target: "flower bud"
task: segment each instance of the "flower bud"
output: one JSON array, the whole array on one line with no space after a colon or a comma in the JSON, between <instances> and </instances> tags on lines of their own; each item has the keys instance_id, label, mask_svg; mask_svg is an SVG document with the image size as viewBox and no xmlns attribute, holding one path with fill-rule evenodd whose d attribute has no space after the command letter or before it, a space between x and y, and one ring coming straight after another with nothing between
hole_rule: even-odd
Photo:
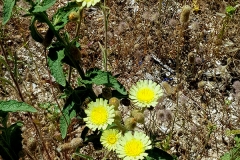
<instances>
[{"instance_id":1,"label":"flower bud","mask_svg":"<svg viewBox=\"0 0 240 160\"><path fill-rule=\"evenodd\" d=\"M120 100L118 98L114 97L113 97L109 99L109 104L110 106L113 105L115 110L119 110L118 109L120 102Z\"/></svg>"},{"instance_id":2,"label":"flower bud","mask_svg":"<svg viewBox=\"0 0 240 160\"><path fill-rule=\"evenodd\" d=\"M189 64L194 64L195 60L195 56L193 52L190 52L188 55L188 60Z\"/></svg>"},{"instance_id":3,"label":"flower bud","mask_svg":"<svg viewBox=\"0 0 240 160\"><path fill-rule=\"evenodd\" d=\"M135 113L134 116L133 116L136 122L141 123L143 124L144 122L144 117L143 113L139 112L137 113Z\"/></svg>"},{"instance_id":4,"label":"flower bud","mask_svg":"<svg viewBox=\"0 0 240 160\"><path fill-rule=\"evenodd\" d=\"M110 87L106 87L102 89L102 97L106 99L110 99L112 96L112 91Z\"/></svg>"},{"instance_id":5,"label":"flower bud","mask_svg":"<svg viewBox=\"0 0 240 160\"><path fill-rule=\"evenodd\" d=\"M134 118L132 117L127 118L124 122L125 128L128 130L133 130L136 126L136 122Z\"/></svg>"},{"instance_id":6,"label":"flower bud","mask_svg":"<svg viewBox=\"0 0 240 160\"><path fill-rule=\"evenodd\" d=\"M131 113L132 117L134 118L136 122L140 123L144 123L144 114L139 110L132 110Z\"/></svg>"},{"instance_id":7,"label":"flower bud","mask_svg":"<svg viewBox=\"0 0 240 160\"><path fill-rule=\"evenodd\" d=\"M79 18L79 13L75 11L72 11L69 15L68 17L70 21L77 21Z\"/></svg>"}]
</instances>

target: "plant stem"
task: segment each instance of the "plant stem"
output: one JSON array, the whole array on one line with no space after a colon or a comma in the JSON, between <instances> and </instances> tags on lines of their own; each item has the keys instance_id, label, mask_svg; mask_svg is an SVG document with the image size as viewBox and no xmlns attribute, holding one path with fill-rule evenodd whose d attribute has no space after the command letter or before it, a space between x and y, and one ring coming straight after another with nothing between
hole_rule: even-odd
<instances>
[{"instance_id":1,"label":"plant stem","mask_svg":"<svg viewBox=\"0 0 240 160\"><path fill-rule=\"evenodd\" d=\"M77 25L76 33L75 38L77 38L79 36L80 32L82 17L83 13L83 9L81 6L81 9L80 7L78 11L79 15L79 19ZM68 76L68 80L69 84L70 84L72 69L71 65L70 67L69 65Z\"/></svg>"}]
</instances>

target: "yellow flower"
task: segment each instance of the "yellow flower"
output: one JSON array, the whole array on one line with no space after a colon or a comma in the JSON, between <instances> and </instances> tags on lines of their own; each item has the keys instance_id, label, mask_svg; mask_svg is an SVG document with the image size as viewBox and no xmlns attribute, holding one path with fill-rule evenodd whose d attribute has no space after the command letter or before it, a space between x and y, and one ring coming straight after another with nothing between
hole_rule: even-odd
<instances>
[{"instance_id":1,"label":"yellow flower","mask_svg":"<svg viewBox=\"0 0 240 160\"><path fill-rule=\"evenodd\" d=\"M121 136L121 132L117 131L119 130L113 129L108 129L110 130L106 130L103 132L101 137L100 140L103 146L107 148L109 150L114 150L112 151L116 150L116 145L118 141Z\"/></svg>"},{"instance_id":2,"label":"yellow flower","mask_svg":"<svg viewBox=\"0 0 240 160\"><path fill-rule=\"evenodd\" d=\"M119 158L123 158L123 160L134 160L143 159L148 155L145 151L152 148L151 143L151 142L148 136L143 133L135 131L133 135L131 132L124 133L126 134L118 140L120 141L117 144L116 148L116 152Z\"/></svg>"},{"instance_id":3,"label":"yellow flower","mask_svg":"<svg viewBox=\"0 0 240 160\"><path fill-rule=\"evenodd\" d=\"M156 101L163 95L163 91L160 86L156 83L150 80L139 80L136 85L132 86L129 91L129 96L132 101L139 107L148 107L152 106L154 107L156 106L158 102Z\"/></svg>"},{"instance_id":4,"label":"yellow flower","mask_svg":"<svg viewBox=\"0 0 240 160\"><path fill-rule=\"evenodd\" d=\"M80 6L84 7L87 6L88 7L96 5L96 3L100 2L100 0L77 0L75 1L79 3L82 2L82 5Z\"/></svg>"},{"instance_id":5,"label":"yellow flower","mask_svg":"<svg viewBox=\"0 0 240 160\"><path fill-rule=\"evenodd\" d=\"M110 125L113 123L115 114L114 110L114 106L110 106L107 104L108 102L107 100L103 100L101 97L100 99L96 99L96 102L92 102L88 104L88 109L85 110L85 112L87 115L87 117L83 119L86 123L86 126L93 130L100 129L106 129L108 125Z\"/></svg>"}]
</instances>

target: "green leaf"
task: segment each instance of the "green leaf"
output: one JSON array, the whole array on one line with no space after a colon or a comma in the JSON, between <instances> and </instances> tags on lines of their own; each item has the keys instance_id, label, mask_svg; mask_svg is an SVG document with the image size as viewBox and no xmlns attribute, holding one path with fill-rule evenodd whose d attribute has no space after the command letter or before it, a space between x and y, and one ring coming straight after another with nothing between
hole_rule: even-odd
<instances>
[{"instance_id":1,"label":"green leaf","mask_svg":"<svg viewBox=\"0 0 240 160\"><path fill-rule=\"evenodd\" d=\"M30 32L31 30L31 35L34 40L40 43L43 43L44 38L42 36L38 31L35 26L35 24L36 18L34 17L33 19L32 17L31 24L29 27Z\"/></svg>"},{"instance_id":2,"label":"green leaf","mask_svg":"<svg viewBox=\"0 0 240 160\"><path fill-rule=\"evenodd\" d=\"M63 139L66 137L67 133L68 127L70 124L71 119L75 116L76 116L76 111L75 114L72 110L71 112L69 111L73 108L74 104L75 103L73 103L69 104L62 112L63 112L63 115L61 115L60 120L60 129L61 135Z\"/></svg>"},{"instance_id":3,"label":"green leaf","mask_svg":"<svg viewBox=\"0 0 240 160\"><path fill-rule=\"evenodd\" d=\"M51 72L54 77L59 84L63 86L66 86L66 80L63 70L62 66L62 62L61 62L64 57L65 57L64 50L65 49L60 50L56 50L56 48L51 48L49 49L48 60L48 64Z\"/></svg>"},{"instance_id":4,"label":"green leaf","mask_svg":"<svg viewBox=\"0 0 240 160\"><path fill-rule=\"evenodd\" d=\"M149 154L148 155L145 159L146 160L174 160L174 159L171 155L164 151L158 148L154 147L153 149L145 151Z\"/></svg>"},{"instance_id":5,"label":"green leaf","mask_svg":"<svg viewBox=\"0 0 240 160\"><path fill-rule=\"evenodd\" d=\"M226 9L226 13L231 16L232 15L233 15L236 10L236 8L232 6L227 6Z\"/></svg>"},{"instance_id":6,"label":"green leaf","mask_svg":"<svg viewBox=\"0 0 240 160\"><path fill-rule=\"evenodd\" d=\"M3 3L4 3L3 10L3 20L2 24L5 25L9 20L11 18L12 10L14 6L16 1L14 0L4 0Z\"/></svg>"},{"instance_id":7,"label":"green leaf","mask_svg":"<svg viewBox=\"0 0 240 160\"><path fill-rule=\"evenodd\" d=\"M0 136L0 152L3 159L11 159L13 160L18 159L20 158L18 154L21 150L22 152L22 143L21 143L23 138L22 138L21 134L22 134L21 128L22 124L21 122L18 122L11 125L11 126L2 130L2 136Z\"/></svg>"},{"instance_id":8,"label":"green leaf","mask_svg":"<svg viewBox=\"0 0 240 160\"><path fill-rule=\"evenodd\" d=\"M90 69L86 74L86 80L81 80L79 81L85 84L89 84L104 85L106 86L115 88L118 92L124 95L128 94L127 93L125 89L122 84L120 84L114 76L112 76L110 72L105 72L98 69Z\"/></svg>"},{"instance_id":9,"label":"green leaf","mask_svg":"<svg viewBox=\"0 0 240 160\"><path fill-rule=\"evenodd\" d=\"M45 11L53 5L55 4L56 0L43 0L43 1L35 6L33 12L44 12Z\"/></svg>"},{"instance_id":10,"label":"green leaf","mask_svg":"<svg viewBox=\"0 0 240 160\"><path fill-rule=\"evenodd\" d=\"M19 102L15 100L11 100L9 101L0 101L0 109L1 111L10 112L24 111L25 112L37 112L37 110L31 106L24 102Z\"/></svg>"},{"instance_id":11,"label":"green leaf","mask_svg":"<svg viewBox=\"0 0 240 160\"><path fill-rule=\"evenodd\" d=\"M79 7L78 6L75 2L70 2L72 3L68 3L67 6L63 7L59 9L58 10L54 15L53 18L53 24L55 28L56 31L57 29L57 31L63 28L68 21L68 17L69 15L72 11L76 11Z\"/></svg>"}]
</instances>

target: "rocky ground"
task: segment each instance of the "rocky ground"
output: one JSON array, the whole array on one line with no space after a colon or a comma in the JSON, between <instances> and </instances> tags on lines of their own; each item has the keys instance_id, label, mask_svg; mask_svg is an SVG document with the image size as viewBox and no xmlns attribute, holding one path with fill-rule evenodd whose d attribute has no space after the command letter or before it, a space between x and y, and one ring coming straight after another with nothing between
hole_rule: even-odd
<instances>
[{"instance_id":1,"label":"rocky ground","mask_svg":"<svg viewBox=\"0 0 240 160\"><path fill-rule=\"evenodd\" d=\"M145 111L145 116L150 127L138 126L138 129L142 129L156 133L161 142L160 146L164 145L171 132L171 139L167 148L168 153L175 155L180 159L195 159L208 160L219 159L223 154L234 146L233 135L229 134L229 130L239 130L239 102L240 88L239 76L240 72L239 29L240 12L238 7L233 16L226 22L225 8L229 5L236 6L238 1L172 1L153 0L147 1L117 0L115 1L108 1L107 5L110 9L108 36L108 67L114 76L119 74L118 80L128 89L140 79L150 79L160 84L166 92L156 108L150 111ZM59 145L71 139L72 135L81 134L82 127L77 121L72 123L73 127L69 134L69 139L62 141L58 139L60 133L56 119L59 114L55 104L63 105L63 100L56 98L63 93L50 75L46 63L45 52L43 46L32 39L28 27L31 20L27 17L23 17L29 7L25 2L19 1L11 19L5 26L1 26L2 43L9 54L9 58L13 65L12 55L16 54L18 67L18 81L26 102L37 108L39 112L33 115L34 122L40 130L54 159L69 158L72 152L59 154L56 150ZM103 15L100 9L95 7L84 10L84 19L81 29L79 42L81 46L82 64L85 70L94 67L102 68L102 57L98 42L104 43ZM33 152L29 151L28 144L28 138L39 140L27 114L21 113L11 115L11 121L22 120L25 124L23 128L23 143L27 153L36 159L42 159L41 146ZM10 85L0 83L0 100L19 99L18 95ZM192 8L189 20L183 30L180 20L180 15L184 4L189 4ZM101 159L103 153L95 150L90 145L80 151L85 154ZM59 7L65 5L66 1L59 0L48 12L51 16ZM69 23L65 28L72 37L75 33L76 27L75 23ZM1 65L0 76L12 80L5 66ZM38 29L43 35L47 30L46 25L38 23ZM219 39L224 23L227 23L223 36ZM73 71L72 83L76 82L77 73ZM0 14L2 15L2 3L0 3ZM68 71L68 66L64 66L65 70ZM200 10L195 9L197 4ZM120 106L125 110L124 106Z\"/></svg>"}]
</instances>

